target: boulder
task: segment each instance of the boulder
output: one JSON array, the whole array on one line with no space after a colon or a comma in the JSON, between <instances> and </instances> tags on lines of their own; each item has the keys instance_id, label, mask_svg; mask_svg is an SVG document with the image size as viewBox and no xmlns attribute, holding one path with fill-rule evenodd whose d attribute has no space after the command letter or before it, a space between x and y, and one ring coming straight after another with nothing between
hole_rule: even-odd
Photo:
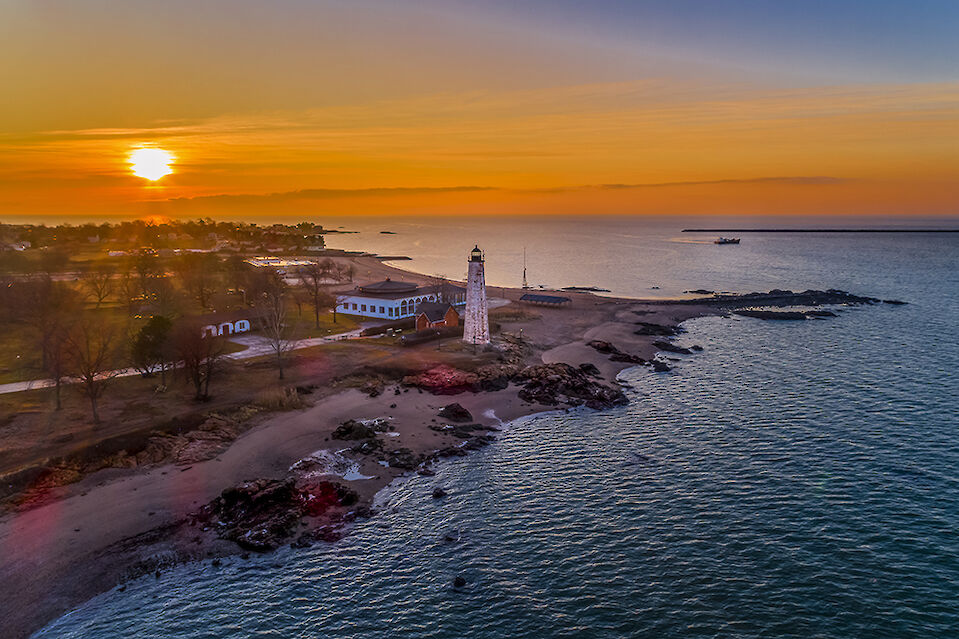
<instances>
[{"instance_id":1,"label":"boulder","mask_svg":"<svg viewBox=\"0 0 959 639\"><path fill-rule=\"evenodd\" d=\"M594 364L590 363L583 363L578 366L585 374L596 377L600 376L600 372L598 368Z\"/></svg>"},{"instance_id":2,"label":"boulder","mask_svg":"<svg viewBox=\"0 0 959 639\"><path fill-rule=\"evenodd\" d=\"M473 420L472 414L459 403L451 403L442 408L439 412L438 416L453 422L469 422Z\"/></svg>"},{"instance_id":3,"label":"boulder","mask_svg":"<svg viewBox=\"0 0 959 639\"><path fill-rule=\"evenodd\" d=\"M441 487L436 487L432 492L432 497L435 499L439 499L445 497L448 493Z\"/></svg>"},{"instance_id":4,"label":"boulder","mask_svg":"<svg viewBox=\"0 0 959 639\"><path fill-rule=\"evenodd\" d=\"M679 347L671 343L664 341L657 340L653 342L654 346L663 351L681 354L691 354L691 350L687 348Z\"/></svg>"},{"instance_id":5,"label":"boulder","mask_svg":"<svg viewBox=\"0 0 959 639\"><path fill-rule=\"evenodd\" d=\"M655 359L650 362L655 372L667 372L672 369L666 363Z\"/></svg>"},{"instance_id":6,"label":"boulder","mask_svg":"<svg viewBox=\"0 0 959 639\"><path fill-rule=\"evenodd\" d=\"M345 422L334 430L331 436L335 439L344 440L359 440L373 438L376 434L373 428L355 420L350 419Z\"/></svg>"}]
</instances>

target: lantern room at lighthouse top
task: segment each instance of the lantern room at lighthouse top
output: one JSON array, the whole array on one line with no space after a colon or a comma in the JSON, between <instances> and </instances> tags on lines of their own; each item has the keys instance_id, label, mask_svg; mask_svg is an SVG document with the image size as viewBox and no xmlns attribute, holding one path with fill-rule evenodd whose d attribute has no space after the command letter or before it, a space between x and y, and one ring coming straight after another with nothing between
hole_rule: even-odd
<instances>
[{"instance_id":1,"label":"lantern room at lighthouse top","mask_svg":"<svg viewBox=\"0 0 959 639\"><path fill-rule=\"evenodd\" d=\"M478 248L478 245L475 245L473 250L470 253L470 262L483 262L484 260L483 252Z\"/></svg>"}]
</instances>

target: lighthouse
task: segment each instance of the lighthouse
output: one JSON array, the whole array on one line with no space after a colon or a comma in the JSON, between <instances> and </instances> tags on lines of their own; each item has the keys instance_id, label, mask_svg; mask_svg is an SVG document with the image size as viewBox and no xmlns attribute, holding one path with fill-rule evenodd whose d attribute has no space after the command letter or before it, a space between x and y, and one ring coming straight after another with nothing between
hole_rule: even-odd
<instances>
[{"instance_id":1,"label":"lighthouse","mask_svg":"<svg viewBox=\"0 0 959 639\"><path fill-rule=\"evenodd\" d=\"M485 282L484 257L477 244L471 252L468 264L468 272L466 298L466 304L464 314L464 341L473 344L490 344L488 316L488 307Z\"/></svg>"}]
</instances>

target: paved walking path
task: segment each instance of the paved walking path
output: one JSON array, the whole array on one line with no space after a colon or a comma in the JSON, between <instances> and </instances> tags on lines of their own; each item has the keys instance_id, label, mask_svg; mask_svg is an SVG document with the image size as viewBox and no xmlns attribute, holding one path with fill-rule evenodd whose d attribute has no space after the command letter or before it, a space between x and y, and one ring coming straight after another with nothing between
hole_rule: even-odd
<instances>
[{"instance_id":1,"label":"paved walking path","mask_svg":"<svg viewBox=\"0 0 959 639\"><path fill-rule=\"evenodd\" d=\"M244 350L225 355L225 359L236 360L243 360L273 354L269 339L258 335L231 336L230 341L247 346ZM51 379L38 379L4 384L0 384L0 394L5 394L52 387L55 381ZM351 331L322 337L310 338L298 341L293 350L297 350L335 341L358 338L363 329L359 328ZM116 377L125 377L141 374L135 368L125 368L114 371ZM65 384L70 382L63 380Z\"/></svg>"}]
</instances>

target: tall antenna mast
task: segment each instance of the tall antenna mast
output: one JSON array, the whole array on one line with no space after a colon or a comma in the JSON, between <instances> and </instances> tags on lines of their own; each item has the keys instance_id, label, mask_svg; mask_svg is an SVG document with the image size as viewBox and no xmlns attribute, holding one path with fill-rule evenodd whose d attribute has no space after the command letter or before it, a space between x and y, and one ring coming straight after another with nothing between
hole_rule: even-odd
<instances>
[{"instance_id":1,"label":"tall antenna mast","mask_svg":"<svg viewBox=\"0 0 959 639\"><path fill-rule=\"evenodd\" d=\"M527 275L526 262L526 248L524 245L523 258L523 266L522 289L528 289Z\"/></svg>"}]
</instances>

